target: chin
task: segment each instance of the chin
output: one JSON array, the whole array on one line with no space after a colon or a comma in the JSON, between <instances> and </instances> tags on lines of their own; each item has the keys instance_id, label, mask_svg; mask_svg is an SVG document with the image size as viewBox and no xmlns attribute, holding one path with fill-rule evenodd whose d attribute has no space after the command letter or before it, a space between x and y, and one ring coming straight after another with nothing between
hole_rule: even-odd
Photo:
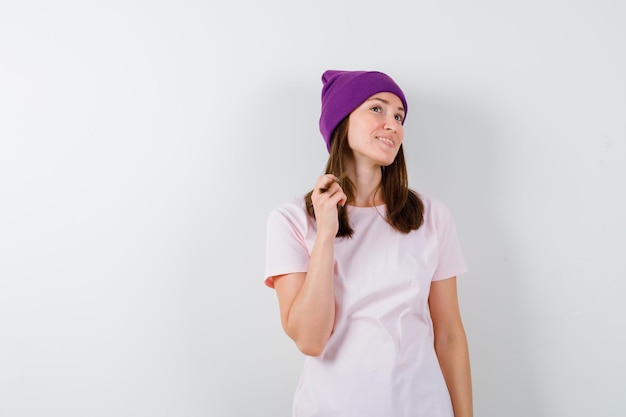
<instances>
[{"instance_id":1,"label":"chin","mask_svg":"<svg viewBox=\"0 0 626 417\"><path fill-rule=\"evenodd\" d=\"M395 161L397 154L392 158L385 158L380 160L379 163L381 166L385 167L390 165Z\"/></svg>"}]
</instances>

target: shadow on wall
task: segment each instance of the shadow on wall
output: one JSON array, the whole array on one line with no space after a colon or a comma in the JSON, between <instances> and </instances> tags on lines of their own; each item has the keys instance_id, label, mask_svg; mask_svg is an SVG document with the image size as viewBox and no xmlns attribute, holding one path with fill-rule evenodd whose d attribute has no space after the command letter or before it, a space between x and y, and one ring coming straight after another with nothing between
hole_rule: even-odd
<instances>
[{"instance_id":1,"label":"shadow on wall","mask_svg":"<svg viewBox=\"0 0 626 417\"><path fill-rule=\"evenodd\" d=\"M498 184L501 162L498 158L499 137L489 119L489 110L478 108L475 103L485 103L476 97L447 96L431 92L408 92L412 98L405 135L405 149L411 186L418 191L440 198L453 212L470 272L459 278L459 297L470 348L476 415L517 417L541 416L540 400L533 368L527 320L529 306L526 298L523 279L519 266L513 262L512 237L508 231L508 216L499 209L501 198L499 192L504 184Z\"/></svg>"}]
</instances>

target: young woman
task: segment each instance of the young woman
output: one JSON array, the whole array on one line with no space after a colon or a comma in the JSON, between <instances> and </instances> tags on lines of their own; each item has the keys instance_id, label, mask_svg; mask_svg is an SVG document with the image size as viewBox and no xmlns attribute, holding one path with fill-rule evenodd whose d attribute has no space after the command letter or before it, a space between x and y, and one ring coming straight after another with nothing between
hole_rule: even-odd
<instances>
[{"instance_id":1,"label":"young woman","mask_svg":"<svg viewBox=\"0 0 626 417\"><path fill-rule=\"evenodd\" d=\"M404 93L390 77L377 71L329 71L323 74L322 105L320 128L330 154L324 175L318 178L312 191L302 198L281 206L269 213L267 230L266 284L277 292L283 329L307 357L294 400L293 416L301 417L472 417L472 396L468 348L457 299L456 276L466 270L452 216L441 202L409 189L403 150L404 123L408 108Z\"/></svg>"}]
</instances>

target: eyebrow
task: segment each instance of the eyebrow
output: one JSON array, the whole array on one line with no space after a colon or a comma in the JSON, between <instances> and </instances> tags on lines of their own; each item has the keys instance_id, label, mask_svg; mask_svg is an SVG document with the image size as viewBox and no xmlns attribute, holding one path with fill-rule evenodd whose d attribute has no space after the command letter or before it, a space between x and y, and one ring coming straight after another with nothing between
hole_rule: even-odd
<instances>
[{"instance_id":1,"label":"eyebrow","mask_svg":"<svg viewBox=\"0 0 626 417\"><path fill-rule=\"evenodd\" d=\"M390 103L389 101L378 97L373 97L369 100L377 100L384 103L385 104L389 105ZM397 110L403 111L401 112L406 112L404 108L401 106L397 108L399 109Z\"/></svg>"}]
</instances>

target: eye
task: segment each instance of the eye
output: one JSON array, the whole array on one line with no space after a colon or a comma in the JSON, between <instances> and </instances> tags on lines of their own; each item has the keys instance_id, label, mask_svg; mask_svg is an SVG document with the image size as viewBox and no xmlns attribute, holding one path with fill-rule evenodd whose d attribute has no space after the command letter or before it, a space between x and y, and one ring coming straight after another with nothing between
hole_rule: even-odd
<instances>
[{"instance_id":1,"label":"eye","mask_svg":"<svg viewBox=\"0 0 626 417\"><path fill-rule=\"evenodd\" d=\"M378 113L382 112L382 108L379 106L374 106L370 109L373 111Z\"/></svg>"},{"instance_id":2,"label":"eye","mask_svg":"<svg viewBox=\"0 0 626 417\"><path fill-rule=\"evenodd\" d=\"M396 114L394 117L396 118L394 119L400 122L404 121L403 120L403 115L399 114Z\"/></svg>"}]
</instances>

